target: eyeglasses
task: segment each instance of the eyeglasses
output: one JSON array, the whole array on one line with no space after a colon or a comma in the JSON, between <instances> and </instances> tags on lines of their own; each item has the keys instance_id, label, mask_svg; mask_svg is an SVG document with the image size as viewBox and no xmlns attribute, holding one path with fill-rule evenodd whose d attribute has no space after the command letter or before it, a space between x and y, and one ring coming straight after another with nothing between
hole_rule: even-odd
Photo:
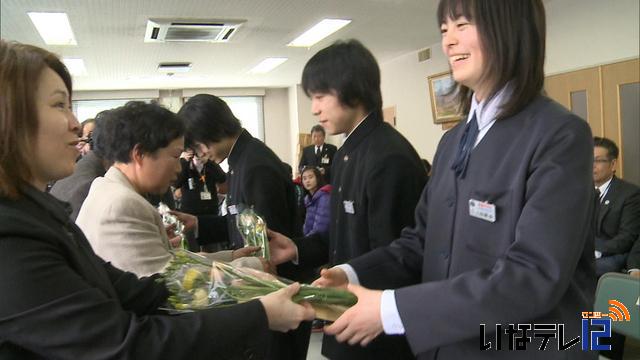
<instances>
[{"instance_id":1,"label":"eyeglasses","mask_svg":"<svg viewBox=\"0 0 640 360\"><path fill-rule=\"evenodd\" d=\"M609 159L594 159L594 164L602 164L611 162L611 160Z\"/></svg>"}]
</instances>

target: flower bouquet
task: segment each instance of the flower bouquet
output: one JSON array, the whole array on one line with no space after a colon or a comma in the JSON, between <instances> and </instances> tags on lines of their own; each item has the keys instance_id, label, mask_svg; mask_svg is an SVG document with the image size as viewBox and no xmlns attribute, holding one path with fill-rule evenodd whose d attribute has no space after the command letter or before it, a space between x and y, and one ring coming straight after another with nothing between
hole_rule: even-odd
<instances>
[{"instance_id":1,"label":"flower bouquet","mask_svg":"<svg viewBox=\"0 0 640 360\"><path fill-rule=\"evenodd\" d=\"M245 246L257 246L261 248L255 255L269 260L269 250L266 224L262 217L258 216L252 208L246 208L237 215L236 220L237 228L245 242Z\"/></svg>"},{"instance_id":2,"label":"flower bouquet","mask_svg":"<svg viewBox=\"0 0 640 360\"><path fill-rule=\"evenodd\" d=\"M186 250L179 249L172 251L174 257L169 263L162 274L162 279L171 293L168 302L172 310L187 311L209 308L228 306L239 303L243 303L278 290L292 283L290 280L274 276L270 274L249 268L238 268L223 262L216 262ZM333 288L320 288L302 283L299 293L291 299L295 302L306 301L314 307L318 319L334 321L349 307L357 302L356 296L347 291Z\"/></svg>"},{"instance_id":3,"label":"flower bouquet","mask_svg":"<svg viewBox=\"0 0 640 360\"><path fill-rule=\"evenodd\" d=\"M186 237L184 233L184 224L174 215L170 213L170 208L164 203L160 202L158 206L158 212L160 213L164 227L168 227L174 225L173 231L176 236L180 236L180 242L179 247L186 250ZM171 247L171 244L168 245Z\"/></svg>"}]
</instances>

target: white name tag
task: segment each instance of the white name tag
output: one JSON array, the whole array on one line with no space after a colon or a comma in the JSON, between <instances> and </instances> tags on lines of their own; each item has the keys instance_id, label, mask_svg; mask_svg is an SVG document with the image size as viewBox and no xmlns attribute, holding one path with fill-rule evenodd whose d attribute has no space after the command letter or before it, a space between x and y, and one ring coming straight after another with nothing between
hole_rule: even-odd
<instances>
[{"instance_id":1,"label":"white name tag","mask_svg":"<svg viewBox=\"0 0 640 360\"><path fill-rule=\"evenodd\" d=\"M321 161L322 164L329 164L329 158L325 156L325 157L322 158Z\"/></svg>"},{"instance_id":2,"label":"white name tag","mask_svg":"<svg viewBox=\"0 0 640 360\"><path fill-rule=\"evenodd\" d=\"M211 193L207 191L202 191L204 192L200 192L200 196L201 200L210 200L212 199L212 195Z\"/></svg>"},{"instance_id":3,"label":"white name tag","mask_svg":"<svg viewBox=\"0 0 640 360\"><path fill-rule=\"evenodd\" d=\"M492 223L496 221L496 210L495 205L487 202L477 201L479 200L469 199L469 212L470 216L487 221L492 222Z\"/></svg>"},{"instance_id":4,"label":"white name tag","mask_svg":"<svg viewBox=\"0 0 640 360\"><path fill-rule=\"evenodd\" d=\"M355 214L354 203L353 201L343 201L344 209L345 212L349 214Z\"/></svg>"},{"instance_id":5,"label":"white name tag","mask_svg":"<svg viewBox=\"0 0 640 360\"><path fill-rule=\"evenodd\" d=\"M237 215L238 213L236 206L237 205L230 205L232 206L228 206L228 213L231 215Z\"/></svg>"}]
</instances>

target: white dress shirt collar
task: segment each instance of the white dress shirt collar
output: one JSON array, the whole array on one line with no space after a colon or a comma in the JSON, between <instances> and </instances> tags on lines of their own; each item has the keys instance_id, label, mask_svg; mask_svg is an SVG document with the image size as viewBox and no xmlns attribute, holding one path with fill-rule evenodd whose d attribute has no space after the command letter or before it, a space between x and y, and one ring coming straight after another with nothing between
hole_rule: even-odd
<instances>
[{"instance_id":1,"label":"white dress shirt collar","mask_svg":"<svg viewBox=\"0 0 640 360\"><path fill-rule=\"evenodd\" d=\"M474 147L477 146L482 139L493 125L502 107L509 99L512 92L508 83L507 85L497 92L491 99L478 102L474 93L472 97L470 110L466 122L468 123L472 118L475 112L479 132Z\"/></svg>"},{"instance_id":2,"label":"white dress shirt collar","mask_svg":"<svg viewBox=\"0 0 640 360\"><path fill-rule=\"evenodd\" d=\"M597 188L599 190L600 196L600 200L601 200L605 197L607 192L608 192L610 184L613 178L613 175L610 179Z\"/></svg>"}]
</instances>

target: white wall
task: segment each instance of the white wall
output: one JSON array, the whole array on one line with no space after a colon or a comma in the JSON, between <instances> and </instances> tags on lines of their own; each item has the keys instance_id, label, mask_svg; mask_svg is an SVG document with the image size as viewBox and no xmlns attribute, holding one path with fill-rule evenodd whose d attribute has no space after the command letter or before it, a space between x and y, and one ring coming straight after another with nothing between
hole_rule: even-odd
<instances>
[{"instance_id":1,"label":"white wall","mask_svg":"<svg viewBox=\"0 0 640 360\"><path fill-rule=\"evenodd\" d=\"M290 126L289 157L287 162L291 164L293 169L294 174L298 163L297 156L297 146L299 130L298 119L299 119L298 108L298 94L297 85L293 85L288 88L289 110Z\"/></svg>"},{"instance_id":2,"label":"white wall","mask_svg":"<svg viewBox=\"0 0 640 360\"><path fill-rule=\"evenodd\" d=\"M639 26L640 0L551 0L546 2L547 18L547 57L545 67L547 75L633 58L639 56ZM449 70L439 43L424 46L432 49L432 58L422 63L417 61L417 50L381 64L382 88L384 107L397 105L397 128L413 145L421 156L431 161L443 132L440 125L434 125L428 91L427 76Z\"/></svg>"},{"instance_id":3,"label":"white wall","mask_svg":"<svg viewBox=\"0 0 640 360\"><path fill-rule=\"evenodd\" d=\"M290 132L289 97L287 88L280 88L278 89L266 89L263 101L264 118L265 144L269 147L279 156L281 160L291 164L290 159L290 146L289 148Z\"/></svg>"},{"instance_id":4,"label":"white wall","mask_svg":"<svg viewBox=\"0 0 640 360\"><path fill-rule=\"evenodd\" d=\"M381 65L381 84L383 99L383 107L396 106L396 129L402 133L412 144L421 157L432 161L439 140L444 132L440 125L434 125L429 97L427 76L448 70L447 62L438 44L431 46L432 58L424 62L418 62L417 51L402 56Z\"/></svg>"},{"instance_id":5,"label":"white wall","mask_svg":"<svg viewBox=\"0 0 640 360\"><path fill-rule=\"evenodd\" d=\"M638 57L640 46L640 27L639 23L640 1L636 0L553 0L546 3L547 17L547 56L545 68L547 74L554 74L623 60Z\"/></svg>"}]
</instances>

